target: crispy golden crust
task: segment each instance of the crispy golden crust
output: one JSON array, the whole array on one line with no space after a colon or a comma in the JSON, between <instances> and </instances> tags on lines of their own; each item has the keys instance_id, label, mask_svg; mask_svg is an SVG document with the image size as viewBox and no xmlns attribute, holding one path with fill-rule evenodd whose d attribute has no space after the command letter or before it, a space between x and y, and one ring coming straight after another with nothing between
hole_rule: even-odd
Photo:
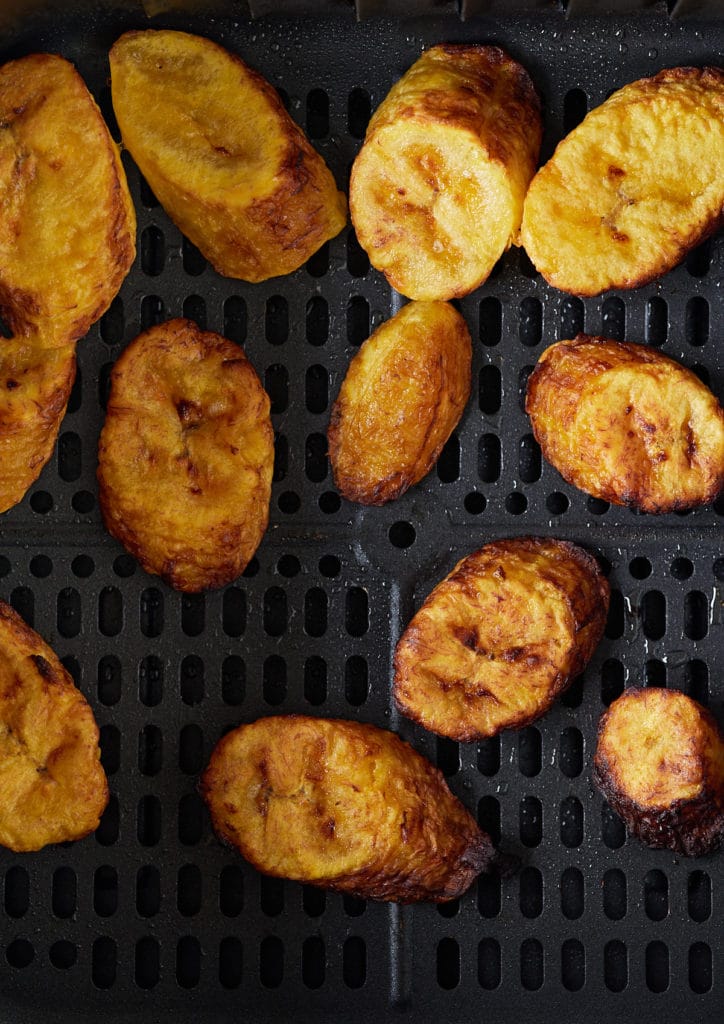
<instances>
[{"instance_id":1,"label":"crispy golden crust","mask_svg":"<svg viewBox=\"0 0 724 1024\"><path fill-rule=\"evenodd\" d=\"M113 368L106 420L100 437L98 474L100 506L107 529L152 573L160 575L171 587L188 592L221 587L239 576L257 548L267 527L273 463L273 439L269 399L241 347L184 319L175 319L148 329L129 345Z\"/></svg>"},{"instance_id":2,"label":"crispy golden crust","mask_svg":"<svg viewBox=\"0 0 724 1024\"><path fill-rule=\"evenodd\" d=\"M83 336L109 306L135 258L135 215L118 151L94 101L74 67L61 57L38 53L9 63L0 68L0 310L15 336L42 348L63 347Z\"/></svg>"},{"instance_id":3,"label":"crispy golden crust","mask_svg":"<svg viewBox=\"0 0 724 1024\"><path fill-rule=\"evenodd\" d=\"M627 505L647 512L664 513L713 502L724 485L724 411L708 388L689 370L657 351L647 347L579 334L573 341L562 341L546 349L529 380L526 407L543 454L568 482L594 496L619 505Z\"/></svg>"},{"instance_id":4,"label":"crispy golden crust","mask_svg":"<svg viewBox=\"0 0 724 1024\"><path fill-rule=\"evenodd\" d=\"M0 513L20 502L30 486L38 477L51 456L75 377L76 362L74 345L47 350L29 345L21 340L0 340Z\"/></svg>"},{"instance_id":5,"label":"crispy golden crust","mask_svg":"<svg viewBox=\"0 0 724 1024\"><path fill-rule=\"evenodd\" d=\"M108 786L100 761L99 732L91 709L52 650L8 605L0 600L0 844L18 852L35 851L49 844L82 838L96 829L108 800Z\"/></svg>"},{"instance_id":6,"label":"crispy golden crust","mask_svg":"<svg viewBox=\"0 0 724 1024\"><path fill-rule=\"evenodd\" d=\"M628 690L612 704L599 723L597 748L593 766L593 778L608 802L624 821L632 834L651 847L668 849L691 856L700 856L715 850L724 835L724 739L711 713L679 691L651 688Z\"/></svg>"},{"instance_id":7,"label":"crispy golden crust","mask_svg":"<svg viewBox=\"0 0 724 1024\"><path fill-rule=\"evenodd\" d=\"M124 142L169 216L221 274L254 282L295 271L327 240L338 234L346 222L346 202L324 162L286 112L275 90L256 72L211 40L177 31L149 30L124 33L110 51L113 104Z\"/></svg>"},{"instance_id":8,"label":"crispy golden crust","mask_svg":"<svg viewBox=\"0 0 724 1024\"><path fill-rule=\"evenodd\" d=\"M679 67L627 85L594 110L559 145L550 161L535 175L526 198L520 238L534 265L551 284L564 291L591 296L612 288L635 288L652 280L678 264L688 251L721 226L724 208L724 180L721 169L721 155L724 150L724 70Z\"/></svg>"},{"instance_id":9,"label":"crispy golden crust","mask_svg":"<svg viewBox=\"0 0 724 1024\"><path fill-rule=\"evenodd\" d=\"M337 488L347 500L378 506L398 497L427 474L459 420L470 393L471 338L463 317L451 306L442 302L411 302L374 332L351 362L332 412L328 435L330 459Z\"/></svg>"},{"instance_id":10,"label":"crispy golden crust","mask_svg":"<svg viewBox=\"0 0 724 1024\"><path fill-rule=\"evenodd\" d=\"M365 141L353 167L350 185L350 212L360 242L375 267L383 272L395 289L414 299L428 300L457 298L472 291L487 278L499 256L515 241L521 221L525 193L536 167L541 136L540 101L526 71L500 48L468 44L438 45L425 52L389 93L370 121Z\"/></svg>"},{"instance_id":11,"label":"crispy golden crust","mask_svg":"<svg viewBox=\"0 0 724 1024\"><path fill-rule=\"evenodd\" d=\"M587 664L602 635L608 611L609 587L595 560L576 545L557 540L525 537L492 543L463 559L428 597L401 637L394 656L394 699L402 712L435 733L465 742L492 736L507 728L521 728L543 715Z\"/></svg>"},{"instance_id":12,"label":"crispy golden crust","mask_svg":"<svg viewBox=\"0 0 724 1024\"><path fill-rule=\"evenodd\" d=\"M213 825L220 839L235 847L260 871L367 898L407 903L424 900L436 902L458 898L490 863L494 853L491 841L448 789L439 770L391 732L356 722L288 716L265 718L231 731L217 744L201 782L201 791L210 809Z\"/></svg>"}]
</instances>

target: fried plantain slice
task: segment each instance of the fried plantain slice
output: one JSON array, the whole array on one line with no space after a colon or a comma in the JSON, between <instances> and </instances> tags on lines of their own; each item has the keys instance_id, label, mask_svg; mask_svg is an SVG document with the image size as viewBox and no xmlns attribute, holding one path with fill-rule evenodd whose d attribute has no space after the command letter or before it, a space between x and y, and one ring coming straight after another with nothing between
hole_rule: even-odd
<instances>
[{"instance_id":1,"label":"fried plantain slice","mask_svg":"<svg viewBox=\"0 0 724 1024\"><path fill-rule=\"evenodd\" d=\"M325 242L338 234L346 223L346 202L324 161L286 111L275 89L242 61L209 39L169 29L126 32L112 47L110 57L113 104L123 140L168 215L221 274L254 282L295 271Z\"/></svg>"},{"instance_id":2,"label":"fried plantain slice","mask_svg":"<svg viewBox=\"0 0 724 1024\"><path fill-rule=\"evenodd\" d=\"M347 500L378 506L398 497L428 474L461 416L471 390L471 338L463 316L445 302L411 302L380 327L365 342L351 362L332 411L328 435L330 459L337 488Z\"/></svg>"},{"instance_id":3,"label":"fried plantain slice","mask_svg":"<svg viewBox=\"0 0 724 1024\"><path fill-rule=\"evenodd\" d=\"M97 828L109 797L106 777L100 762L99 731L90 707L55 654L10 606L0 600L0 844L18 852L36 851L47 845L82 838Z\"/></svg>"},{"instance_id":4,"label":"fried plantain slice","mask_svg":"<svg viewBox=\"0 0 724 1024\"><path fill-rule=\"evenodd\" d=\"M448 44L431 47L394 86L370 121L364 143L354 163L350 183L350 211L357 235L373 266L384 273L391 285L409 298L424 300L448 299L465 295L486 280L499 257L516 239L521 220L525 194L536 167L542 132L539 98L526 71L500 48L473 44Z\"/></svg>"},{"instance_id":5,"label":"fried plantain slice","mask_svg":"<svg viewBox=\"0 0 724 1024\"><path fill-rule=\"evenodd\" d=\"M553 539L523 537L491 543L460 561L449 575L433 589L400 638L394 658L394 697L399 710L431 731L464 742L493 736L507 728L521 728L543 715L588 663L603 633L609 604L609 587L595 560L576 545Z\"/></svg>"},{"instance_id":6,"label":"fried plantain slice","mask_svg":"<svg viewBox=\"0 0 724 1024\"><path fill-rule=\"evenodd\" d=\"M234 847L261 872L367 898L407 903L425 900L440 902L461 896L480 872L491 866L495 853L491 841L448 788L440 771L394 734L365 723L294 716L264 718L231 731L218 742L200 785L219 838Z\"/></svg>"},{"instance_id":7,"label":"fried plantain slice","mask_svg":"<svg viewBox=\"0 0 724 1024\"><path fill-rule=\"evenodd\" d=\"M240 346L185 319L173 319L144 331L125 349L112 371L106 418L99 442L99 501L106 528L137 558L146 571L160 575L171 587L189 592L222 587L239 576L258 547L267 526L273 465L273 439L269 398Z\"/></svg>"},{"instance_id":8,"label":"fried plantain slice","mask_svg":"<svg viewBox=\"0 0 724 1024\"><path fill-rule=\"evenodd\" d=\"M624 86L593 111L559 144L553 156L533 178L525 202L520 239L535 267L549 283L566 292L589 296L614 288L636 288L665 273L681 261L688 251L721 226L724 209L724 176L721 171L724 148L724 71L718 68L677 67Z\"/></svg>"},{"instance_id":9,"label":"fried plantain slice","mask_svg":"<svg viewBox=\"0 0 724 1024\"><path fill-rule=\"evenodd\" d=\"M690 856L699 856L712 852L724 838L724 738L711 714L698 703L681 692L658 688L629 689L612 703L599 722L598 742L593 765L593 778L609 804L624 821L631 833L648 846L667 849Z\"/></svg>"},{"instance_id":10,"label":"fried plantain slice","mask_svg":"<svg viewBox=\"0 0 724 1024\"><path fill-rule=\"evenodd\" d=\"M663 513L690 508L714 501L724 485L724 411L713 394L692 372L652 348L579 334L575 339L554 344L543 353L528 382L526 408L543 454L569 483L594 496L618 505L626 505L651 513Z\"/></svg>"},{"instance_id":11,"label":"fried plantain slice","mask_svg":"<svg viewBox=\"0 0 724 1024\"><path fill-rule=\"evenodd\" d=\"M51 456L75 379L76 361L74 343L62 348L46 349L26 344L22 339L0 340L0 512L4 512L19 502L39 475Z\"/></svg>"},{"instance_id":12,"label":"fried plantain slice","mask_svg":"<svg viewBox=\"0 0 724 1024\"><path fill-rule=\"evenodd\" d=\"M15 337L45 348L64 347L84 335L109 306L135 258L135 214L117 148L89 91L71 64L57 55L35 54L7 63L0 70L0 310Z\"/></svg>"}]
</instances>

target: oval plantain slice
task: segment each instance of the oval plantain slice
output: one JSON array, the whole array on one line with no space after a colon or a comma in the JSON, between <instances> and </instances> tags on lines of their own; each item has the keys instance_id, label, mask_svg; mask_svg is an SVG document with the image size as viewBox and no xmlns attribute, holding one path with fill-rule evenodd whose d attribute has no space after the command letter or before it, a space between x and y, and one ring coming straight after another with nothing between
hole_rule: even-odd
<instances>
[{"instance_id":1,"label":"oval plantain slice","mask_svg":"<svg viewBox=\"0 0 724 1024\"><path fill-rule=\"evenodd\" d=\"M374 332L351 362L333 409L328 433L330 458L336 485L347 500L378 506L398 497L423 478L432 467L461 416L470 393L471 338L464 319L452 306L443 302L411 302Z\"/></svg>"},{"instance_id":2,"label":"oval plantain slice","mask_svg":"<svg viewBox=\"0 0 724 1024\"><path fill-rule=\"evenodd\" d=\"M140 562L147 571L159 575L171 586L186 592L222 587L239 576L256 550L267 527L273 465L273 437L268 396L241 348L223 337L202 330L190 320L174 319L148 329L127 347L113 368L106 417L99 442L99 500L105 526Z\"/></svg>"},{"instance_id":3,"label":"oval plantain slice","mask_svg":"<svg viewBox=\"0 0 724 1024\"><path fill-rule=\"evenodd\" d=\"M42 347L65 347L82 336L110 305L135 257L135 214L118 150L89 91L71 64L59 56L37 53L6 64L0 69L0 311L15 336Z\"/></svg>"},{"instance_id":4,"label":"oval plantain slice","mask_svg":"<svg viewBox=\"0 0 724 1024\"><path fill-rule=\"evenodd\" d=\"M411 621L397 645L394 662L394 698L401 712L435 733L465 742L493 736L507 728L520 728L540 717L586 666L602 635L608 612L609 587L594 558L573 544L552 539L524 537L491 543L460 561L449 575L435 587Z\"/></svg>"},{"instance_id":5,"label":"oval plantain slice","mask_svg":"<svg viewBox=\"0 0 724 1024\"><path fill-rule=\"evenodd\" d=\"M536 168L542 132L539 98L526 71L500 48L468 44L447 44L429 48L391 90L370 121L364 144L354 163L350 183L350 213L360 242L374 267L383 272L394 289L413 299L432 300L464 296L486 280L498 258L517 238L526 190Z\"/></svg>"},{"instance_id":6,"label":"oval plantain slice","mask_svg":"<svg viewBox=\"0 0 724 1024\"><path fill-rule=\"evenodd\" d=\"M339 233L346 223L346 203L324 161L286 111L275 89L242 61L209 39L169 29L126 32L111 49L110 58L113 103L123 140L168 215L221 274L254 282L295 271L325 242Z\"/></svg>"},{"instance_id":7,"label":"oval plantain slice","mask_svg":"<svg viewBox=\"0 0 724 1024\"><path fill-rule=\"evenodd\" d=\"M261 872L367 898L407 903L424 900L436 902L458 898L471 884L476 876L491 865L496 855L491 841L448 788L440 771L394 734L365 723L294 716L264 718L229 732L216 745L201 782L201 792L210 809L213 825L220 839L234 847Z\"/></svg>"},{"instance_id":8,"label":"oval plantain slice","mask_svg":"<svg viewBox=\"0 0 724 1024\"><path fill-rule=\"evenodd\" d=\"M665 513L713 502L724 485L724 411L713 394L692 372L652 348L579 334L575 339L554 344L543 353L528 382L526 408L543 454L568 482L594 496L619 505L626 505L651 513Z\"/></svg>"},{"instance_id":9,"label":"oval plantain slice","mask_svg":"<svg viewBox=\"0 0 724 1024\"><path fill-rule=\"evenodd\" d=\"M552 158L536 174L526 196L520 239L535 267L549 283L564 291L587 296L615 288L638 288L679 264L688 251L721 226L724 207L724 175L721 168L724 149L724 71L718 68L678 67L626 85L593 111L559 144Z\"/></svg>"},{"instance_id":10,"label":"oval plantain slice","mask_svg":"<svg viewBox=\"0 0 724 1024\"><path fill-rule=\"evenodd\" d=\"M711 714L699 704L681 692L659 688L629 689L609 706L599 722L598 742L593 765L593 778L610 805L624 821L631 833L648 846L668 849L691 856L700 856L713 851L724 837L724 738Z\"/></svg>"},{"instance_id":11,"label":"oval plantain slice","mask_svg":"<svg viewBox=\"0 0 724 1024\"><path fill-rule=\"evenodd\" d=\"M55 654L10 606L0 600L0 844L18 852L35 851L49 844L80 839L96 829L108 800L108 785L100 760L99 731L90 707Z\"/></svg>"},{"instance_id":12,"label":"oval plantain slice","mask_svg":"<svg viewBox=\"0 0 724 1024\"><path fill-rule=\"evenodd\" d=\"M51 456L74 382L76 366L75 344L49 349L28 344L21 339L0 340L0 512L4 512L22 500L27 490L38 477Z\"/></svg>"}]
</instances>

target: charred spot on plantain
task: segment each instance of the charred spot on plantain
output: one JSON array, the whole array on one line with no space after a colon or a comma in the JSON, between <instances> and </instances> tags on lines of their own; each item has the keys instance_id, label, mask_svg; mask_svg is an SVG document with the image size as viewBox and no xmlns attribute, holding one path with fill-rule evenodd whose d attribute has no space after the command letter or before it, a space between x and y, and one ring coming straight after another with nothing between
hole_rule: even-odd
<instances>
[{"instance_id":1,"label":"charred spot on plantain","mask_svg":"<svg viewBox=\"0 0 724 1024\"><path fill-rule=\"evenodd\" d=\"M30 655L30 657L39 673L44 679L50 681L53 677L53 673L52 668L46 659L42 655L36 654Z\"/></svg>"},{"instance_id":2,"label":"charred spot on plantain","mask_svg":"<svg viewBox=\"0 0 724 1024\"><path fill-rule=\"evenodd\" d=\"M192 400L181 399L175 403L176 410L184 430L192 430L198 428L203 420L203 412L201 406Z\"/></svg>"}]
</instances>

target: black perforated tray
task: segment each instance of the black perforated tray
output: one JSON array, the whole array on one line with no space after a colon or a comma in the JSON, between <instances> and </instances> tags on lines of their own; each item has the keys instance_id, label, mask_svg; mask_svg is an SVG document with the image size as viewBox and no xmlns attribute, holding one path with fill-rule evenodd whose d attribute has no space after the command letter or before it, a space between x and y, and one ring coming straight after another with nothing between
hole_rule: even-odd
<instances>
[{"instance_id":1,"label":"black perforated tray","mask_svg":"<svg viewBox=\"0 0 724 1024\"><path fill-rule=\"evenodd\" d=\"M324 454L328 411L356 346L400 304L360 250L349 227L293 276L253 286L221 278L182 240L124 155L139 218L139 257L111 310L79 346L79 377L54 458L22 504L0 519L0 591L53 645L96 710L113 797L95 838L25 856L0 852L0 984L2 1021L136 1020L141 1021L419 1021L694 1022L722 1020L722 854L693 862L631 842L590 785L589 766L599 714L624 686L644 683L682 688L722 714L722 503L681 516L639 516L585 497L542 462L521 405L527 374L546 345L580 329L659 346L724 394L724 355L714 336L722 331L722 237L704 245L661 281L636 291L580 301L547 287L520 250L507 253L486 285L460 303L474 337L474 391L464 418L430 477L390 507L365 510L338 501ZM523 869L505 882L484 877L457 903L404 909L329 894L260 876L215 840L194 785L214 743L227 728L274 711L350 717L396 729L441 766L451 786L504 848L522 856ZM272 396L276 459L270 530L243 578L222 592L184 598L143 573L102 528L96 502L95 453L111 365L125 344L153 321L182 314L243 344ZM583 678L536 726L475 746L438 739L397 716L390 703L391 656L398 634L424 596L459 557L493 538L532 532L572 539L598 552L609 571L614 594L606 636ZM370 112L426 44L459 39L499 42L528 67L545 100L545 159L560 136L617 86L671 64L718 62L724 42L723 22L669 23L664 16L570 21L547 16L461 22L453 17L354 23L352 13L333 17L259 21L165 16L151 22L206 33L240 54L279 87L344 186ZM124 28L148 24L137 14L56 15L22 24L0 52L2 59L39 49L57 51L75 61L115 130L108 89L107 48Z\"/></svg>"}]
</instances>

